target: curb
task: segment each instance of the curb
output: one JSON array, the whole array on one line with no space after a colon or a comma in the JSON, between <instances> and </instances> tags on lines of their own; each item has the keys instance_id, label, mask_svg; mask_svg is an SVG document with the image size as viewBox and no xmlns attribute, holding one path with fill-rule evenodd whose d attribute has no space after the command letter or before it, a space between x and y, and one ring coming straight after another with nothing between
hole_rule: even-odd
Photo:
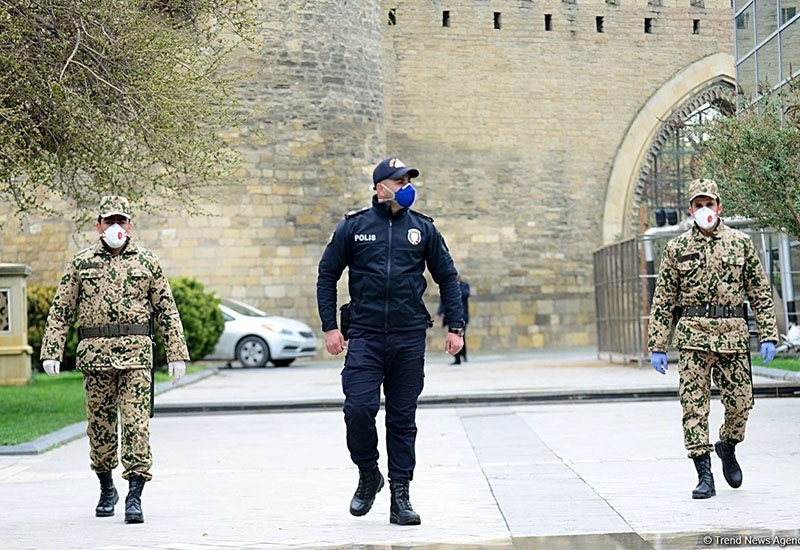
<instances>
[{"instance_id":1,"label":"curb","mask_svg":"<svg viewBox=\"0 0 800 550\"><path fill-rule=\"evenodd\" d=\"M44 435L30 442L7 446L0 445L0 456L11 455L36 455L84 436L87 428L87 421L83 421L63 427L56 431ZM157 395L173 389L191 384L203 379L217 374L217 368L211 368L182 377L176 384L169 380L155 384L155 394ZM160 408L156 406L156 414Z\"/></svg>"},{"instance_id":2,"label":"curb","mask_svg":"<svg viewBox=\"0 0 800 550\"><path fill-rule=\"evenodd\" d=\"M419 408L466 406L585 403L649 401L677 399L677 388L652 388L645 388L621 390L607 389L580 391L565 390L559 391L492 392L456 395L442 395L422 396L419 400ZM267 412L306 412L332 410L340 410L343 405L343 398L327 398L311 400L288 400L233 402L208 402L164 404L156 406L156 411L160 416L175 415L242 413ZM754 395L764 398L783 398L800 396L800 379L797 384L775 384L759 385L754 388ZM720 396L718 388L712 388L712 397Z\"/></svg>"},{"instance_id":3,"label":"curb","mask_svg":"<svg viewBox=\"0 0 800 550\"><path fill-rule=\"evenodd\" d=\"M800 371L789 371L781 369L758 366L753 366L752 369L753 374L778 380L800 382Z\"/></svg>"}]
</instances>

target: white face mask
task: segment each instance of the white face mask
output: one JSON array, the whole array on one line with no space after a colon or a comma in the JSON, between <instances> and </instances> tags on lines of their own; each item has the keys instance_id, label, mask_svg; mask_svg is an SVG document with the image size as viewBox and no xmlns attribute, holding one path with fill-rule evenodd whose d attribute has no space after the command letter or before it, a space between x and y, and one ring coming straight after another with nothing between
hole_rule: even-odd
<instances>
[{"instance_id":1,"label":"white face mask","mask_svg":"<svg viewBox=\"0 0 800 550\"><path fill-rule=\"evenodd\" d=\"M119 224L115 224L105 230L102 237L108 246L115 249L124 245L126 241L127 235L124 229Z\"/></svg>"},{"instance_id":2,"label":"white face mask","mask_svg":"<svg viewBox=\"0 0 800 550\"><path fill-rule=\"evenodd\" d=\"M718 218L716 211L708 207L703 207L694 211L694 218L699 227L705 230L709 230L716 225Z\"/></svg>"}]
</instances>

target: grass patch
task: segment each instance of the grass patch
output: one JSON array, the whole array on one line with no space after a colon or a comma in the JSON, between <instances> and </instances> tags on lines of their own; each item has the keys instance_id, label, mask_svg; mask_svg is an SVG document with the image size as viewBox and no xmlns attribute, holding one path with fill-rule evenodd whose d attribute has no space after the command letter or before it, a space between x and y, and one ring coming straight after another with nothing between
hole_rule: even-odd
<instances>
[{"instance_id":1,"label":"grass patch","mask_svg":"<svg viewBox=\"0 0 800 550\"><path fill-rule=\"evenodd\" d=\"M0 445L14 445L30 441L68 425L85 420L86 416L82 374L76 371L68 371L52 378L43 373L35 373L30 385L17 387L7 386L0 387ZM161 382L170 379L166 371L156 371L156 381ZM187 374L204 370L206 366L192 365L187 368Z\"/></svg>"},{"instance_id":2,"label":"grass patch","mask_svg":"<svg viewBox=\"0 0 800 550\"><path fill-rule=\"evenodd\" d=\"M800 371L800 359L780 358L776 358L765 367L797 372ZM753 356L753 365L758 366L763 366L760 356Z\"/></svg>"},{"instance_id":3,"label":"grass patch","mask_svg":"<svg viewBox=\"0 0 800 550\"><path fill-rule=\"evenodd\" d=\"M82 375L74 370L55 377L50 377L43 373L36 373L28 386L12 387L0 387L0 445L13 445L29 441L73 423L85 420L86 416Z\"/></svg>"}]
</instances>

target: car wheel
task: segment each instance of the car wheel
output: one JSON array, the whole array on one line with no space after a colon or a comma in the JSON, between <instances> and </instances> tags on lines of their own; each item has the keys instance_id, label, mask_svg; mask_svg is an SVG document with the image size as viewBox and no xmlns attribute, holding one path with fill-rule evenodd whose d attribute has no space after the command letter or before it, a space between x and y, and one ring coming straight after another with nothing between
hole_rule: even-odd
<instances>
[{"instance_id":1,"label":"car wheel","mask_svg":"<svg viewBox=\"0 0 800 550\"><path fill-rule=\"evenodd\" d=\"M271 361L275 367L286 367L293 363L295 359L273 359Z\"/></svg>"},{"instance_id":2,"label":"car wheel","mask_svg":"<svg viewBox=\"0 0 800 550\"><path fill-rule=\"evenodd\" d=\"M236 358L245 367L264 367L270 358L270 354L268 345L262 338L255 336L247 336L240 341L236 349Z\"/></svg>"}]
</instances>

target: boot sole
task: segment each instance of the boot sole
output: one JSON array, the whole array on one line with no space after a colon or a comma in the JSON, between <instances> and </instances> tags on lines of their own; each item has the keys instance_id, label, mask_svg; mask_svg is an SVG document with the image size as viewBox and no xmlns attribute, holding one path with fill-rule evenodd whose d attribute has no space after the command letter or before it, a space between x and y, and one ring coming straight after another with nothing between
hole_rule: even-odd
<instances>
[{"instance_id":1,"label":"boot sole","mask_svg":"<svg viewBox=\"0 0 800 550\"><path fill-rule=\"evenodd\" d=\"M724 467L724 463L723 456L721 450L721 443L719 440L714 446L715 452L722 462L723 464L723 475L726 481L730 487L735 489L741 487L741 481L737 484L731 481L725 468Z\"/></svg>"},{"instance_id":2,"label":"boot sole","mask_svg":"<svg viewBox=\"0 0 800 550\"><path fill-rule=\"evenodd\" d=\"M142 516L128 516L126 515L125 519L125 523L131 524L135 524L144 523L144 517Z\"/></svg>"},{"instance_id":3,"label":"boot sole","mask_svg":"<svg viewBox=\"0 0 800 550\"><path fill-rule=\"evenodd\" d=\"M707 499L717 495L715 490L708 494L704 494L700 495L693 493L692 496L693 499Z\"/></svg>"},{"instance_id":4,"label":"boot sole","mask_svg":"<svg viewBox=\"0 0 800 550\"><path fill-rule=\"evenodd\" d=\"M349 510L352 516L360 517L366 515L371 509L375 501L375 497L373 497L367 506L363 511L355 510L351 507ZM384 480L382 476L380 482L380 483L376 491L376 496L381 490L384 486Z\"/></svg>"},{"instance_id":5,"label":"boot sole","mask_svg":"<svg viewBox=\"0 0 800 550\"><path fill-rule=\"evenodd\" d=\"M390 523L400 525L420 525L422 520L418 518L404 521L394 514L390 514Z\"/></svg>"}]
</instances>

